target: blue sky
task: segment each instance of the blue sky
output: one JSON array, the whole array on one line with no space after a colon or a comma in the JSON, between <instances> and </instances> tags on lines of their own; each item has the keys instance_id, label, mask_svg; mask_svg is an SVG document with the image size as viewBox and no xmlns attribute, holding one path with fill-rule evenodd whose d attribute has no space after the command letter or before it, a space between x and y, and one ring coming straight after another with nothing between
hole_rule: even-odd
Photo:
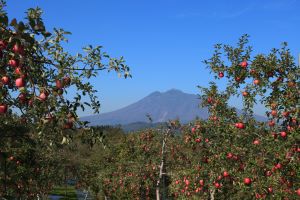
<instances>
[{"instance_id":1,"label":"blue sky","mask_svg":"<svg viewBox=\"0 0 300 200\"><path fill-rule=\"evenodd\" d=\"M26 8L40 6L44 11L43 17L48 28L59 27L73 33L69 38L68 50L75 53L87 44L102 45L109 54L117 57L123 55L131 67L132 79L120 79L114 74L103 73L96 79L91 80L96 86L102 106L101 112L108 112L128 105L155 91L164 91L174 88L190 93L198 93L197 85L206 86L213 78L202 62L212 55L213 45L217 43L235 44L240 35L247 33L251 36L250 40L256 52L267 53L272 47L279 47L283 41L288 42L291 50L296 57L300 51L299 28L300 16L299 11L300 1L294 0L253 0L249 1L231 0L224 1L218 0L205 1L195 0L108 0L71 0L57 1L59 0L43 1L35 0L17 1L9 0L7 10L10 17L23 18ZM232 100L232 104L240 106L237 100ZM258 106L257 113L263 113ZM90 113L82 113L86 115Z\"/></svg>"}]
</instances>

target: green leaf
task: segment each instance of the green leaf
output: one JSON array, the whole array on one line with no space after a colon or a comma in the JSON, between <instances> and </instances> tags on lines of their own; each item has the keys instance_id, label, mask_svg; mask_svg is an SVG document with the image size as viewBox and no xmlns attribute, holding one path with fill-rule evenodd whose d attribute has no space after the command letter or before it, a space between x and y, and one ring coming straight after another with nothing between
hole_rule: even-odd
<instances>
[{"instance_id":1,"label":"green leaf","mask_svg":"<svg viewBox=\"0 0 300 200\"><path fill-rule=\"evenodd\" d=\"M16 25L17 27L17 20L15 18L11 21L10 25L15 27Z\"/></svg>"}]
</instances>

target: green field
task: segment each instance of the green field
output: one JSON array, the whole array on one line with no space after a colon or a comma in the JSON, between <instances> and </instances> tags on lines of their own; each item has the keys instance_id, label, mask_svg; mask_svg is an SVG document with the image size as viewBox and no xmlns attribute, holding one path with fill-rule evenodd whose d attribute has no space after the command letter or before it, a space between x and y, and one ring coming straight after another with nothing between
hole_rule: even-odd
<instances>
[{"instance_id":1,"label":"green field","mask_svg":"<svg viewBox=\"0 0 300 200\"><path fill-rule=\"evenodd\" d=\"M58 187L55 187L51 193L50 195L57 195L65 197L60 199L64 200L77 200L77 197L75 188L73 186L69 186L65 187L66 186L62 186Z\"/></svg>"}]
</instances>

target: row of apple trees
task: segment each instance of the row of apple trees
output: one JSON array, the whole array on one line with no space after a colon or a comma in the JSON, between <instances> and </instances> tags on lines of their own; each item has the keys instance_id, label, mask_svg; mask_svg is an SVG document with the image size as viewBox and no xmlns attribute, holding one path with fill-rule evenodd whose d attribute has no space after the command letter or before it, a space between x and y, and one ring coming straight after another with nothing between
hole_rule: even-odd
<instances>
[{"instance_id":1,"label":"row of apple trees","mask_svg":"<svg viewBox=\"0 0 300 200\"><path fill-rule=\"evenodd\" d=\"M99 199L174 199L298 199L300 195L300 148L299 144L300 140L300 84L299 80L300 70L286 45L279 49L274 49L268 54L251 55L252 49L248 44L248 35L241 37L236 47L228 45L216 44L213 56L205 62L217 79L227 79L225 90L221 91L213 81L208 88L199 87L201 91L201 105L208 108L210 117L206 120L196 120L189 124L180 126L173 123L161 129L151 129L108 139L109 144L90 165L81 165L86 174L82 174L81 184L88 186L98 195ZM257 102L268 108L265 121L257 121L252 109ZM237 113L236 109L229 106L228 102L233 96L237 96L243 101L243 108L241 113Z\"/></svg>"}]
</instances>

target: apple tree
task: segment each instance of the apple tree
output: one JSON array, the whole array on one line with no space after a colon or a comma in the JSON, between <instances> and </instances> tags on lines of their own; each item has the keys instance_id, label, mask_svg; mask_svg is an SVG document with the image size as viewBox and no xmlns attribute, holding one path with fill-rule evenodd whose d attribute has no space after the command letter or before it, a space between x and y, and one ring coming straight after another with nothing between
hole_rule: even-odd
<instances>
[{"instance_id":1,"label":"apple tree","mask_svg":"<svg viewBox=\"0 0 300 200\"><path fill-rule=\"evenodd\" d=\"M124 58L113 58L103 51L102 46L85 46L80 53L72 55L65 48L68 41L67 36L71 33L61 29L47 30L42 18L42 10L38 8L31 8L27 10L25 19L21 21L14 19L9 19L5 9L6 5L5 0L0 0L0 6L0 123L1 181L3 176L16 182L12 177L16 177L14 173L20 173L13 169L10 175L1 167L12 157L19 157L23 158L24 173L31 173L35 165L41 164L47 170L53 169L55 159L48 160L60 147L61 143L65 143L73 137L74 130L80 127L84 127L87 123L79 121L77 113L79 109L83 110L88 107L97 113L100 107L100 102L95 94L98 90L90 83L90 79L97 76L100 71L115 71L119 76L130 77L129 68L125 63ZM8 192L5 182L0 188L1 195ZM32 188L27 189L34 195L39 193L39 186L35 185L36 189L32 192ZM31 154L35 155L31 164L27 158ZM14 190L10 193L14 195L21 193ZM14 164L9 167L18 167ZM10 166L5 164L6 168Z\"/></svg>"},{"instance_id":2,"label":"apple tree","mask_svg":"<svg viewBox=\"0 0 300 200\"><path fill-rule=\"evenodd\" d=\"M189 153L190 170L183 168L175 173L172 190L180 198L190 198L199 196L203 198L214 199L296 199L300 195L299 174L299 122L300 118L299 101L299 79L300 71L285 42L281 49L272 49L268 55L260 54L252 57L252 47L248 45L248 36L246 35L240 38L237 47L219 44L215 46L215 51L212 57L204 62L210 68L216 79L227 78L227 85L224 91L220 91L215 83L211 83L209 88L198 87L202 90L201 98L203 106L208 107L210 116L206 122L197 122L184 133L184 141L193 151ZM253 108L257 101L269 109L266 114L269 121L265 122L255 119ZM237 113L235 109L228 106L228 101L233 96L242 96L243 106L242 113Z\"/></svg>"}]
</instances>

